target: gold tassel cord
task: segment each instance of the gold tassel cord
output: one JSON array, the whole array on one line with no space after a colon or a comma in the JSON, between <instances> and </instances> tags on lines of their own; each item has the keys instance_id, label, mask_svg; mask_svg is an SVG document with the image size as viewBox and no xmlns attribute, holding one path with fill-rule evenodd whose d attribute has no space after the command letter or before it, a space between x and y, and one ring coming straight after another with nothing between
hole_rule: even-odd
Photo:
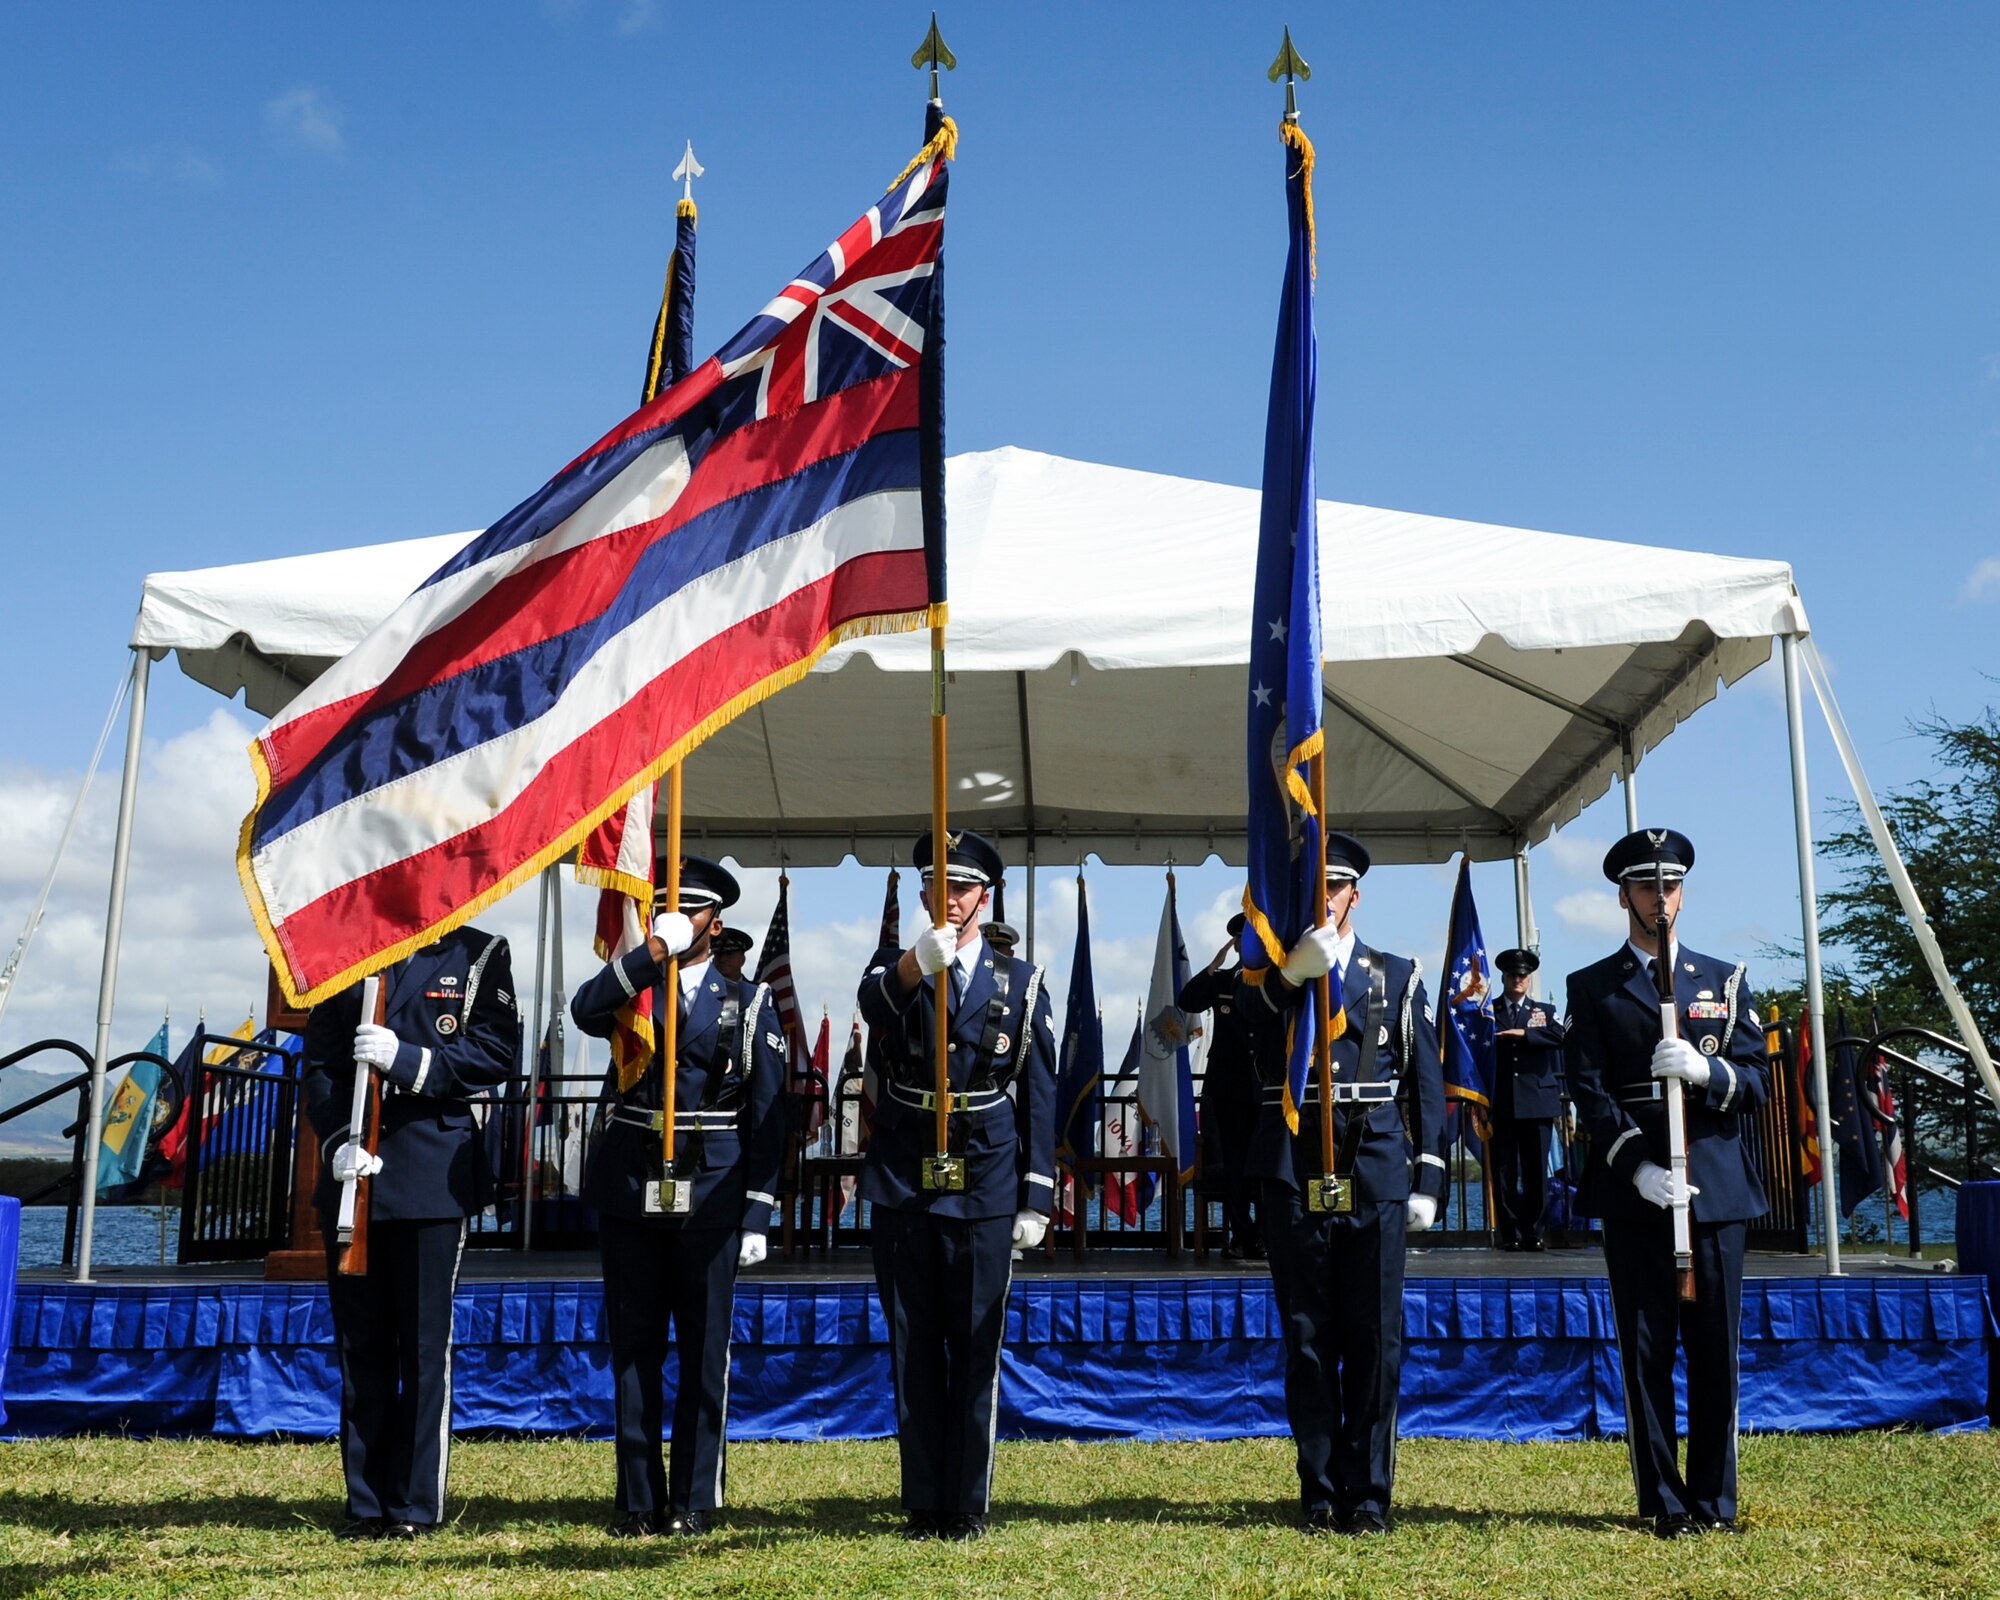
<instances>
[{"instance_id":1,"label":"gold tassel cord","mask_svg":"<svg viewBox=\"0 0 2000 1600\"><path fill-rule=\"evenodd\" d=\"M1312 182L1315 159L1315 150L1310 140L1296 122L1281 122L1281 141L1300 153L1299 173L1302 177L1309 247L1311 276L1316 280L1316 236Z\"/></svg>"},{"instance_id":2,"label":"gold tassel cord","mask_svg":"<svg viewBox=\"0 0 2000 1600\"><path fill-rule=\"evenodd\" d=\"M953 118L943 117L938 131L886 188L892 191L922 166L941 156L945 160L955 159L959 131Z\"/></svg>"}]
</instances>

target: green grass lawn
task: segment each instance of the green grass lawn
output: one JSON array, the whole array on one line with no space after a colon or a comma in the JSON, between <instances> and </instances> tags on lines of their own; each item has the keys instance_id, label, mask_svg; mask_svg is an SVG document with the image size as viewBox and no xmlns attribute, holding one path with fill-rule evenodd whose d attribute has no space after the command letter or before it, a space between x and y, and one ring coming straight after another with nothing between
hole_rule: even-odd
<instances>
[{"instance_id":1,"label":"green grass lawn","mask_svg":"<svg viewBox=\"0 0 2000 1600\"><path fill-rule=\"evenodd\" d=\"M0 1444L0 1596L280 1595L292 1600L431 1595L838 1596L1039 1595L1725 1596L1733 1599L2000 1595L2000 1440L1989 1434L1750 1438L1742 1451L1744 1533L1662 1544L1634 1525L1623 1444L1517 1445L1410 1440L1400 1449L1397 1528L1383 1540L1309 1539L1296 1532L1290 1445L1280 1440L1169 1444L1002 1444L996 1476L994 1533L976 1546L907 1545L898 1539L893 1444L738 1445L731 1450L730 1506L717 1530L699 1539L624 1543L604 1536L613 1481L609 1445L571 1441L459 1443L453 1451L448 1529L415 1545L340 1545L327 1536L339 1510L338 1466L332 1446L106 1439Z\"/></svg>"}]
</instances>

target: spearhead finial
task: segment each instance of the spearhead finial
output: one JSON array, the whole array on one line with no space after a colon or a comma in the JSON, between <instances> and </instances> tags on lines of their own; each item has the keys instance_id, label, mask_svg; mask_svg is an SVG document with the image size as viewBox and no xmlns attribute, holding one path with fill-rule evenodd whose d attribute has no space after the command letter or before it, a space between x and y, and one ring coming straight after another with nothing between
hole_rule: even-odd
<instances>
[{"instance_id":1,"label":"spearhead finial","mask_svg":"<svg viewBox=\"0 0 2000 1600\"><path fill-rule=\"evenodd\" d=\"M1310 80L1311 69L1298 52L1291 38L1288 25L1284 29L1281 48L1267 74L1268 80L1275 83L1282 73L1286 81L1286 120L1297 121L1295 80Z\"/></svg>"},{"instance_id":2,"label":"spearhead finial","mask_svg":"<svg viewBox=\"0 0 2000 1600\"><path fill-rule=\"evenodd\" d=\"M691 201L691 187L693 179L703 175L705 168L696 158L689 139L683 157L672 173L672 177L683 181L684 186L683 199Z\"/></svg>"},{"instance_id":3,"label":"spearhead finial","mask_svg":"<svg viewBox=\"0 0 2000 1600\"><path fill-rule=\"evenodd\" d=\"M911 58L912 66L920 69L928 65L930 72L929 88L931 100L940 99L938 71L940 66L947 70L955 70L957 60L941 36L935 13L933 11L927 35Z\"/></svg>"}]
</instances>

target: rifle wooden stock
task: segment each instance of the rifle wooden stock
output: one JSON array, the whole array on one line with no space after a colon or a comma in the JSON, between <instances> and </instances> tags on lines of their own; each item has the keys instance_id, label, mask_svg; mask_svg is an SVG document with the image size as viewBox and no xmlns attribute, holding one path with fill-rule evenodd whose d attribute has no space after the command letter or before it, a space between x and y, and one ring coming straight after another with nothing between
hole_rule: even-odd
<instances>
[{"instance_id":1,"label":"rifle wooden stock","mask_svg":"<svg viewBox=\"0 0 2000 1600\"><path fill-rule=\"evenodd\" d=\"M1686 1197L1688 1163L1683 1082L1678 1078L1666 1078L1663 1083L1668 1125L1669 1169L1679 1193L1672 1210L1673 1247L1679 1300L1692 1303L1696 1296L1692 1252L1690 1203ZM1656 959L1663 1040L1678 1040L1679 1034L1671 943L1671 929L1665 906L1666 889L1664 875L1656 866L1655 882L1657 894Z\"/></svg>"},{"instance_id":2,"label":"rifle wooden stock","mask_svg":"<svg viewBox=\"0 0 2000 1600\"><path fill-rule=\"evenodd\" d=\"M336 1270L342 1275L365 1276L368 1271L368 1244L372 1189L371 1179L364 1176L344 1180L338 1217ZM357 1060L348 1135L373 1158L379 1151L381 1094L379 1076L370 1066ZM363 979L361 1013L380 1026L386 1023L387 987L381 974Z\"/></svg>"}]
</instances>

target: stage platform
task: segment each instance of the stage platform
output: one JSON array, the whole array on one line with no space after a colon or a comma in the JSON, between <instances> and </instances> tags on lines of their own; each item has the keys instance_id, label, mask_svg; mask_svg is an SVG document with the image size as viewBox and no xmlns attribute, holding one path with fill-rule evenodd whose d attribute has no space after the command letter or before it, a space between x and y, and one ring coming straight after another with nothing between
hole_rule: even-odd
<instances>
[{"instance_id":1,"label":"stage platform","mask_svg":"<svg viewBox=\"0 0 2000 1600\"><path fill-rule=\"evenodd\" d=\"M21 1275L5 1377L6 1432L19 1436L101 1431L232 1437L333 1434L338 1390L324 1287L263 1282L252 1269L112 1269L81 1287L47 1271ZM1021 1264L1012 1291L1000 1394L1003 1438L1211 1438L1284 1434L1280 1324L1267 1271L1139 1252L1097 1252L1083 1268L1065 1255ZM1863 1267L1839 1280L1822 1276L1817 1258L1754 1255L1744 1290L1742 1424L1746 1429L1819 1431L1885 1426L1949 1429L1987 1426L1992 1318L1985 1277ZM1591 1249L1516 1256L1476 1250L1412 1252L1404 1303L1406 1337L1400 1427L1405 1435L1514 1439L1596 1438L1623 1432L1623 1399L1601 1256ZM737 1439L867 1438L894 1432L885 1331L863 1254L755 1268L738 1282L728 1426ZM522 1257L469 1251L456 1303L453 1408L456 1429L608 1436L612 1411L600 1293L591 1256Z\"/></svg>"}]
</instances>

